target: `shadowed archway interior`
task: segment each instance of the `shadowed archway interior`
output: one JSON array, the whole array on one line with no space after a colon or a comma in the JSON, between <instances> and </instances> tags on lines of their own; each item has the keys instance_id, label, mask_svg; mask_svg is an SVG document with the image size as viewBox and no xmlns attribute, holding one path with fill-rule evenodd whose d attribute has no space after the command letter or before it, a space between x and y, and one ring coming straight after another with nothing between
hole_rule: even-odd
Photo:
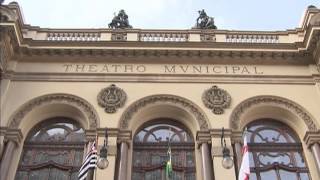
<instances>
[{"instance_id":1,"label":"shadowed archway interior","mask_svg":"<svg viewBox=\"0 0 320 180\"><path fill-rule=\"evenodd\" d=\"M188 129L183 125L174 120L165 118L159 118L161 119L156 119L144 124L136 133L133 140L133 152L132 175L132 180L147 180L151 179L162 180L166 179L168 175L166 171L166 164L170 157L169 151L171 152L172 166L172 174L170 175L172 180L195 180L196 174L194 151L194 139Z\"/></svg>"}]
</instances>

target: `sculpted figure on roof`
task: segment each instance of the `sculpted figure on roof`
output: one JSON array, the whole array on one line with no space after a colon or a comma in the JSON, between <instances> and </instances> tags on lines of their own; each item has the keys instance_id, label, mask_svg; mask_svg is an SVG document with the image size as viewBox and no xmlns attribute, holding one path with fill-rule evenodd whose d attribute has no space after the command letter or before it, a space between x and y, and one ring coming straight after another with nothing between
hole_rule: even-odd
<instances>
[{"instance_id":1,"label":"sculpted figure on roof","mask_svg":"<svg viewBox=\"0 0 320 180\"><path fill-rule=\"evenodd\" d=\"M128 16L123 9L119 11L118 15L115 15L113 19L112 18L112 22L108 24L108 27L111 28L116 28L114 29L121 28L132 28L132 27L129 23Z\"/></svg>"},{"instance_id":2,"label":"sculpted figure on roof","mask_svg":"<svg viewBox=\"0 0 320 180\"><path fill-rule=\"evenodd\" d=\"M217 28L214 24L214 19L213 17L209 17L206 13L204 9L200 10L202 11L198 10L199 16L196 21L196 25L195 28L200 29L217 29Z\"/></svg>"}]
</instances>

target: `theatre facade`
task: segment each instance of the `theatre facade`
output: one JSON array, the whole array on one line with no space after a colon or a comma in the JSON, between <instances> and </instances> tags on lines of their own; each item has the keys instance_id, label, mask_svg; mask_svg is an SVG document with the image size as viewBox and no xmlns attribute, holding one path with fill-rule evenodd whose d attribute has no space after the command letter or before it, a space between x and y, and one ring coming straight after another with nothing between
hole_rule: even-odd
<instances>
[{"instance_id":1,"label":"theatre facade","mask_svg":"<svg viewBox=\"0 0 320 180\"><path fill-rule=\"evenodd\" d=\"M43 28L25 24L21 10L17 2L0 6L1 18L1 106L0 139L1 180L52 179L77 179L81 164L94 141L98 144L99 167L89 171L87 179L144 180L167 180L166 163L171 156L173 172L169 175L171 180L208 180L237 179L242 159L243 136L247 138L250 156L250 180L292 179L303 180L318 180L320 175L320 9L311 5L307 8L299 26L290 30L268 31L242 31L217 29L213 21L204 11L200 11L196 26L185 30L163 29L140 29L132 28L124 11L120 11L106 28L94 29L59 29ZM107 153L103 153L101 149L107 149Z\"/></svg>"}]
</instances>

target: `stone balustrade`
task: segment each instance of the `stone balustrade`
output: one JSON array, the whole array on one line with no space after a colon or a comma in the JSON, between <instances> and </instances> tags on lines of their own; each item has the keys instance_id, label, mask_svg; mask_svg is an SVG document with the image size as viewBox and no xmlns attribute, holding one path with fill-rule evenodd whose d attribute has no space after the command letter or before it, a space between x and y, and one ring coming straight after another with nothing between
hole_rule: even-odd
<instances>
[{"instance_id":1,"label":"stone balustrade","mask_svg":"<svg viewBox=\"0 0 320 180\"><path fill-rule=\"evenodd\" d=\"M168 32L141 32L139 35L139 39L140 41L149 42L184 42L188 41L189 37L188 33L184 33Z\"/></svg>"},{"instance_id":2,"label":"stone balustrade","mask_svg":"<svg viewBox=\"0 0 320 180\"><path fill-rule=\"evenodd\" d=\"M100 39L100 33L82 32L48 32L47 35L47 40L52 41L99 41Z\"/></svg>"},{"instance_id":3,"label":"stone balustrade","mask_svg":"<svg viewBox=\"0 0 320 180\"><path fill-rule=\"evenodd\" d=\"M279 36L277 35L259 34L231 34L226 36L226 42L237 43L279 43Z\"/></svg>"},{"instance_id":4,"label":"stone balustrade","mask_svg":"<svg viewBox=\"0 0 320 180\"><path fill-rule=\"evenodd\" d=\"M115 30L108 29L86 30L62 30L60 29L56 31L52 30L31 31L36 33L31 33L25 38L30 38L34 40L61 41L119 41L119 38L114 38L115 35L119 36L120 35L127 38L121 38L121 41L129 41L152 42L213 42L236 43L293 43L298 42L300 37L299 33L274 32L260 32L256 31L250 32L232 31L218 30L210 31L203 32L199 30L147 30L133 29L125 30L127 29ZM40 35L44 33L44 36Z\"/></svg>"}]
</instances>

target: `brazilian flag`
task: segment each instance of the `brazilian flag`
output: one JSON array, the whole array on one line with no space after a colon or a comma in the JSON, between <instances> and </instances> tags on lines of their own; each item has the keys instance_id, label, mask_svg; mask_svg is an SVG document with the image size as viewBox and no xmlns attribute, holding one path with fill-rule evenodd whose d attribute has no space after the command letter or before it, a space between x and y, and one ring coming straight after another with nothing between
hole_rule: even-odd
<instances>
[{"instance_id":1,"label":"brazilian flag","mask_svg":"<svg viewBox=\"0 0 320 180\"><path fill-rule=\"evenodd\" d=\"M171 179L172 175L172 171L173 171L172 167L171 156L171 150L170 143L168 149L167 155L168 154L169 159L166 163L166 179L169 180Z\"/></svg>"}]
</instances>

